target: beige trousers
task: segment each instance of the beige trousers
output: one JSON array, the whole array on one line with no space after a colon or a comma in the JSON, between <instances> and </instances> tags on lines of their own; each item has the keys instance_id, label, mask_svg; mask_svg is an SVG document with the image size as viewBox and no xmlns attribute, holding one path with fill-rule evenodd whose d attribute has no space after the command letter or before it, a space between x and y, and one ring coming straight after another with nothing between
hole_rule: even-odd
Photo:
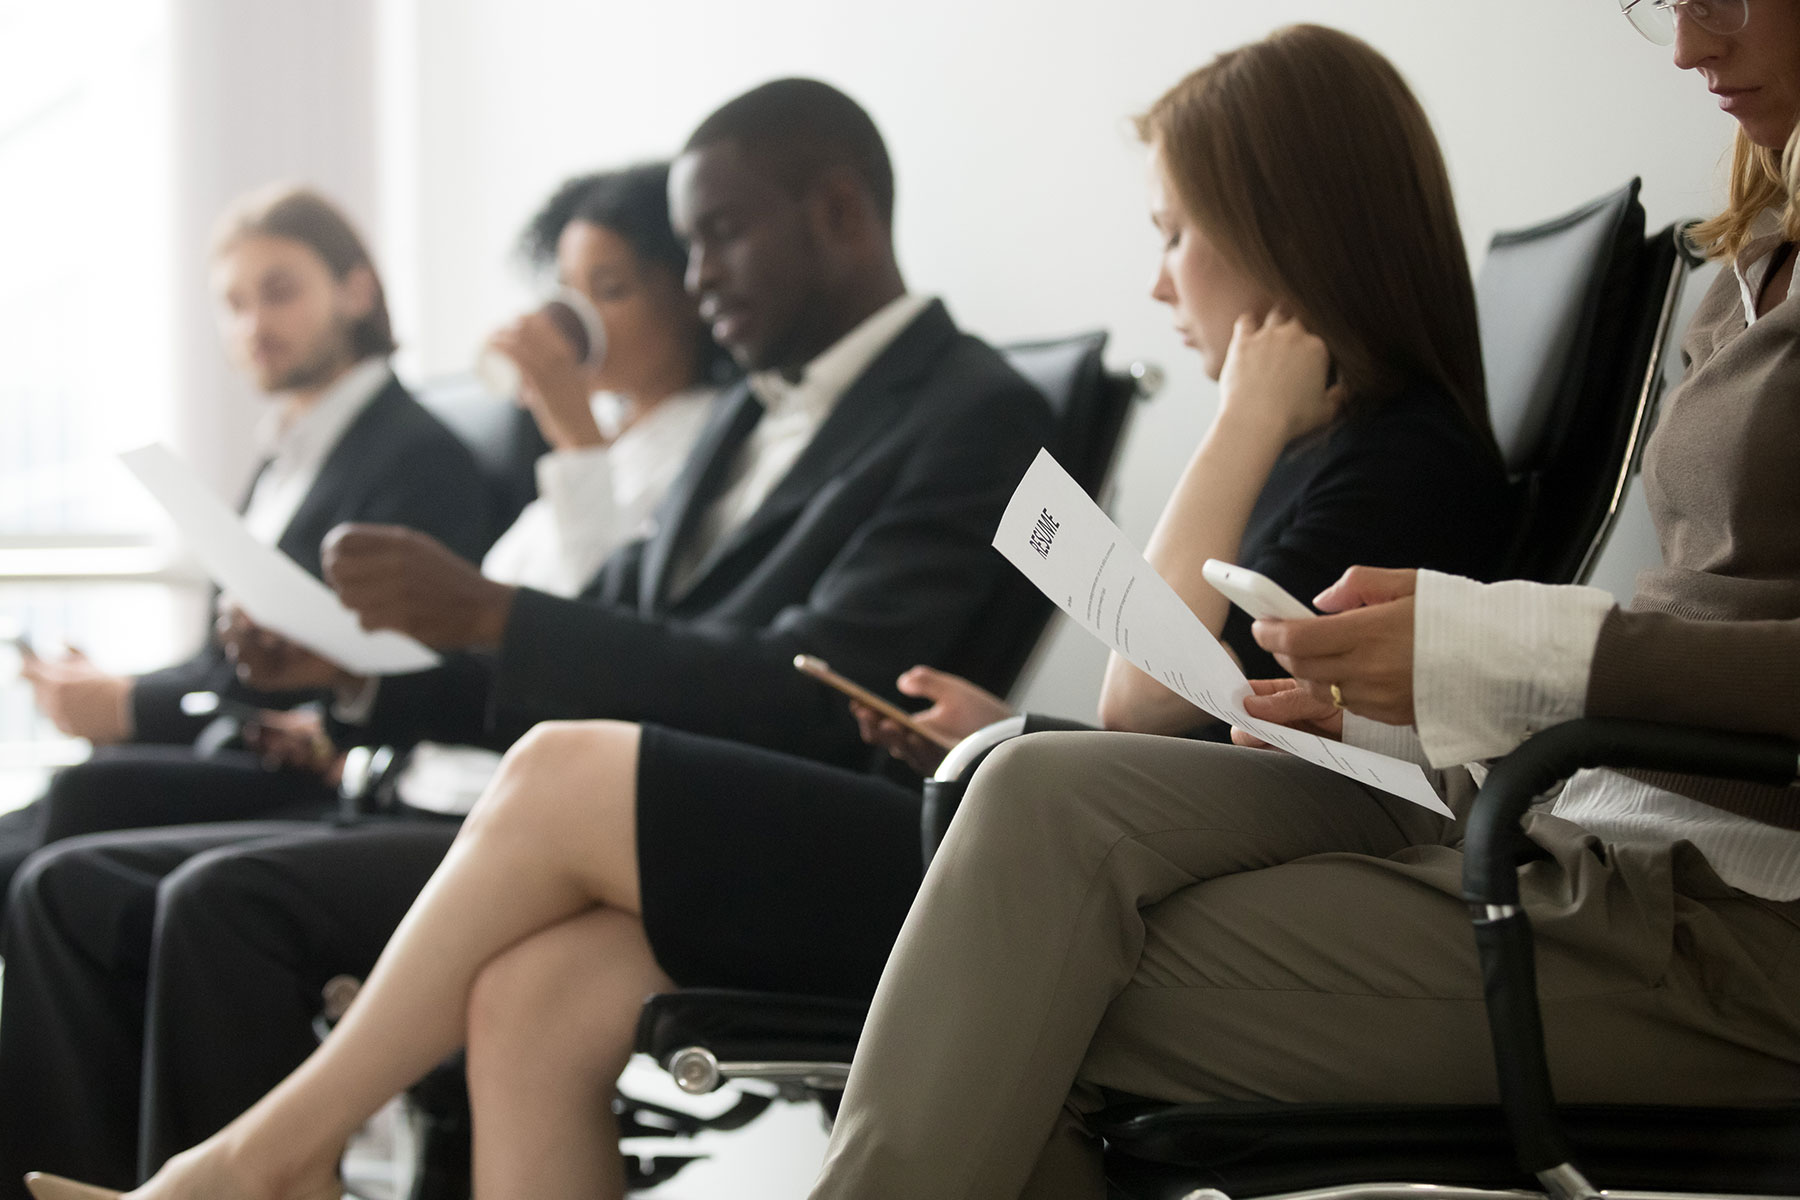
<instances>
[{"instance_id":1,"label":"beige trousers","mask_svg":"<svg viewBox=\"0 0 1800 1200\"><path fill-rule=\"evenodd\" d=\"M1101 1089L1172 1100L1468 1102L1493 1099L1495 1085L1475 948L1460 890L1458 827L1419 808L1277 753L1139 735L1081 733L1032 736L1002 747L980 771L901 933L878 990L814 1197L839 1200L1103 1197L1096 1150L1077 1118L1101 1104ZM1568 823L1539 815L1527 827L1543 856L1521 869L1523 899L1533 919L1554 1082L1563 1101L1749 1102L1800 1097L1800 906L1766 904L1723 886L1691 847L1606 847Z\"/></svg>"}]
</instances>

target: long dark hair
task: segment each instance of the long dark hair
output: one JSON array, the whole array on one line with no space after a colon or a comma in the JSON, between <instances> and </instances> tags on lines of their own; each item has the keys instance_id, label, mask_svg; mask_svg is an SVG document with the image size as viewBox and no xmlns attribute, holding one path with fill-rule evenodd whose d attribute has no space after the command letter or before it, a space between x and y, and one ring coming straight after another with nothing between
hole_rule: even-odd
<instances>
[{"instance_id":1,"label":"long dark hair","mask_svg":"<svg viewBox=\"0 0 1800 1200\"><path fill-rule=\"evenodd\" d=\"M1295 25L1219 56L1172 87L1137 122L1141 138L1157 147L1180 200L1218 245L1329 346L1352 405L1392 397L1422 383L1451 398L1498 457L1488 414L1474 289L1444 161L1422 107L1390 61L1352 35L1316 25Z\"/></svg>"},{"instance_id":2,"label":"long dark hair","mask_svg":"<svg viewBox=\"0 0 1800 1200\"><path fill-rule=\"evenodd\" d=\"M367 268L374 284L371 310L351 327L352 348L357 358L390 355L397 347L380 277L360 235L340 209L312 188L289 184L276 184L240 197L220 218L214 231L213 254L215 258L244 238L258 236L285 238L306 245L324 261L336 279L342 280L358 267Z\"/></svg>"}]
</instances>

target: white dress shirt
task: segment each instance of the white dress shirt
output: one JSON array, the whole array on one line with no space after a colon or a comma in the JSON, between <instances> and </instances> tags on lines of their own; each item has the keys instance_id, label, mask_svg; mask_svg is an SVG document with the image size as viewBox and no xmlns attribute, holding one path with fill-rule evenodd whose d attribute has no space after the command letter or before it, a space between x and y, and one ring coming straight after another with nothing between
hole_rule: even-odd
<instances>
[{"instance_id":1,"label":"white dress shirt","mask_svg":"<svg viewBox=\"0 0 1800 1200\"><path fill-rule=\"evenodd\" d=\"M646 533L651 516L682 467L708 417L718 390L704 385L664 398L607 445L549 452L535 463L538 496L495 543L482 562L483 575L500 582L529 587L557 596L573 597L586 585L616 548ZM618 398L599 393L592 402L601 428L618 426Z\"/></svg>"},{"instance_id":2,"label":"white dress shirt","mask_svg":"<svg viewBox=\"0 0 1800 1200\"><path fill-rule=\"evenodd\" d=\"M293 416L282 406L267 413L259 425L257 440L268 461L254 483L244 514L244 524L259 541L272 546L278 541L304 501L324 463L347 430L392 377L385 359L371 357L352 367L307 408Z\"/></svg>"},{"instance_id":3,"label":"white dress shirt","mask_svg":"<svg viewBox=\"0 0 1800 1200\"><path fill-rule=\"evenodd\" d=\"M758 372L749 377L749 385L766 410L739 450L724 489L695 526L687 543L678 553L670 574L671 595L682 596L699 576L711 553L754 513L790 469L837 404L844 392L931 302L931 297L907 294L890 301L807 364L798 382L787 381L778 371Z\"/></svg>"}]
</instances>

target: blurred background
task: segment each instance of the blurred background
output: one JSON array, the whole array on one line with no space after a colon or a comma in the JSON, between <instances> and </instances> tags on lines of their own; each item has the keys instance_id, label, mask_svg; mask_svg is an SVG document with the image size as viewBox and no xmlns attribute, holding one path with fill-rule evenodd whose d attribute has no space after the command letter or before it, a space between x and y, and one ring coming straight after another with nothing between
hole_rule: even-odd
<instances>
[{"instance_id":1,"label":"blurred background","mask_svg":"<svg viewBox=\"0 0 1800 1200\"><path fill-rule=\"evenodd\" d=\"M1124 455L1111 508L1139 541L1213 409L1215 393L1147 293L1157 242L1145 215L1142 156L1128 118L1211 54L1293 20L1325 21L1358 33L1393 58L1423 99L1445 148L1473 261L1495 229L1534 223L1641 174L1651 227L1718 206L1732 124L1694 79L1630 30L1612 0L1114 0L1106 5L1015 0L915 0L893 5L814 0L62 0L0 0L0 625L17 621L44 649L68 639L111 668L130 670L172 661L195 635L205 587L171 552L165 532L111 455L146 440L166 440L221 492L235 496L247 477L258 401L228 367L214 330L203 259L211 220L227 199L269 179L307 180L337 198L362 225L375 248L403 343L396 366L411 382L465 369L482 337L531 299L531 285L509 257L516 230L558 180L575 172L673 153L695 122L727 97L770 77L806 73L838 84L868 106L888 138L898 177L897 240L911 287L943 296L962 324L996 341L1108 328L1114 361L1160 364L1168 384L1141 412ZM0 653L0 807L33 795L49 767L84 753L43 724ZM1082 633L1063 629L1024 692L1034 707L1089 717L1104 655ZM1600 582L1622 591L1655 550L1635 510L1613 543Z\"/></svg>"}]
</instances>

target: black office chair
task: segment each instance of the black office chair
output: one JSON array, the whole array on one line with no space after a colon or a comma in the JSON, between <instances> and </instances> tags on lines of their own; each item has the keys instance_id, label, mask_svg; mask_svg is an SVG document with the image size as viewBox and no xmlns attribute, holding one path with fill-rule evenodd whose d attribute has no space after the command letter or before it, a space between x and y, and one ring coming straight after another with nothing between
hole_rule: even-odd
<instances>
[{"instance_id":1,"label":"black office chair","mask_svg":"<svg viewBox=\"0 0 1800 1200\"><path fill-rule=\"evenodd\" d=\"M417 389L418 400L466 444L474 456L488 492L491 521L490 541L498 538L536 496L535 463L549 448L531 415L525 409L488 391L471 373L460 373L435 378Z\"/></svg>"},{"instance_id":2,"label":"black office chair","mask_svg":"<svg viewBox=\"0 0 1800 1200\"><path fill-rule=\"evenodd\" d=\"M1620 189L1553 220L1493 236L1476 287L1491 417L1521 509L1505 575L1555 584L1587 579L1618 518L1631 475L1636 470L1664 382L1667 352L1685 278L1698 261L1675 224L1646 239L1637 179Z\"/></svg>"},{"instance_id":3,"label":"black office chair","mask_svg":"<svg viewBox=\"0 0 1800 1200\"><path fill-rule=\"evenodd\" d=\"M1646 241L1636 179L1616 192L1554 221L1496 236L1476 284L1494 425L1521 501L1520 530L1511 557L1514 573L1552 583L1584 579L1613 525L1662 386L1664 352L1691 257L1672 228ZM638 1049L663 1063L683 1090L702 1095L729 1080L764 1079L834 1110L866 1011L866 1004L816 997L777 997L692 989L649 999L640 1024ZM1015 735L1064 724L1018 715L977 732L950 752L926 788L921 837L926 862L934 855L972 771L992 748Z\"/></svg>"},{"instance_id":4,"label":"black office chair","mask_svg":"<svg viewBox=\"0 0 1800 1200\"><path fill-rule=\"evenodd\" d=\"M1104 1111L1092 1124L1107 1144L1107 1174L1116 1197L1132 1200L1495 1200L1545 1196L1558 1200L1610 1197L1800 1197L1800 1103L1740 1108L1620 1105L1555 1105L1545 1054L1528 915L1519 906L1520 819L1538 796L1584 767L1647 768L1791 786L1800 774L1800 742L1628 721L1580 719L1539 733L1494 766L1472 806L1465 845L1464 887L1481 961L1502 1102L1492 1106L1213 1104L1127 1104Z\"/></svg>"},{"instance_id":5,"label":"black office chair","mask_svg":"<svg viewBox=\"0 0 1800 1200\"><path fill-rule=\"evenodd\" d=\"M1107 1179L1114 1200L1572 1200L1604 1196L1633 1200L1685 1196L1780 1200L1800 1198L1800 1104L1738 1108L1607 1105L1555 1106L1544 1053L1529 922L1518 901L1519 820L1536 797L1584 767L1655 769L1788 785L1800 778L1800 742L1624 721L1579 720L1539 733L1493 768L1472 807L1465 847L1465 885L1483 970L1502 1101L1490 1106L1128 1102L1107 1109L1089 1122L1106 1143ZM651 998L640 1026L639 1049L662 1060L683 1087L700 1094L729 1078L775 1079L792 1091L841 1088L848 1054L861 1030L863 1007L846 1001L747 996L728 1006L716 994L689 992ZM1589 1173L1609 1190L1594 1192Z\"/></svg>"},{"instance_id":6,"label":"black office chair","mask_svg":"<svg viewBox=\"0 0 1800 1200\"><path fill-rule=\"evenodd\" d=\"M1003 347L1007 360L1043 393L1053 413L1053 442L1048 448L1090 494L1101 497L1137 402L1154 394L1161 386L1161 371L1139 363L1122 372L1107 371L1102 357L1108 334L1096 331ZM1010 577L974 618L971 629L947 666L1000 692L1011 687L1039 643L1055 608L1022 578ZM413 1200L446 1200L467 1195L467 1166L470 1119L460 1057L431 1073L410 1094L419 1123L421 1146L412 1194ZM727 1111L709 1118L623 1096L614 1104L623 1137L688 1137L703 1131L733 1130L750 1122L770 1105L772 1097L747 1092ZM628 1159L632 1187L647 1187L669 1178L695 1158L689 1154L649 1154ZM732 1020L731 1013L721 1012L712 1019Z\"/></svg>"}]
</instances>

